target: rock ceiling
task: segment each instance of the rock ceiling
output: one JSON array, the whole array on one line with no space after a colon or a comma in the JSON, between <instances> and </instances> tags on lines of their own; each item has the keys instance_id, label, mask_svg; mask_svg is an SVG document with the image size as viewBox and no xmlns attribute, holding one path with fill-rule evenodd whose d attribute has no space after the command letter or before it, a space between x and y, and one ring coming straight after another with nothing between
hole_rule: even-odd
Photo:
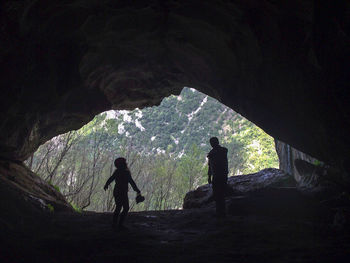
<instances>
[{"instance_id":1,"label":"rock ceiling","mask_svg":"<svg viewBox=\"0 0 350 263\"><path fill-rule=\"evenodd\" d=\"M2 93L0 99L0 152L2 158L24 160L41 144L56 135L72 129L77 129L99 112L109 109L129 109L158 104L164 96L179 93L184 86L193 87L218 99L261 127L271 135L319 159L347 169L350 153L349 128L349 109L350 47L349 43L350 7L347 1L275 1L247 0L235 1L82 1L49 1L40 0L36 1L5 1L2 5L0 37L1 44L0 59Z\"/></svg>"}]
</instances>

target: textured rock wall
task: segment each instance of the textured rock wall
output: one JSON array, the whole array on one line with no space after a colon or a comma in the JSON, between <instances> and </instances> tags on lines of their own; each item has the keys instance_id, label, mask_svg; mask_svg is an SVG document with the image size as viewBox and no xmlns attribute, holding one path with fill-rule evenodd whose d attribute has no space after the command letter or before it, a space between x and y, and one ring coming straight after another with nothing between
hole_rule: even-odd
<instances>
[{"instance_id":1,"label":"textured rock wall","mask_svg":"<svg viewBox=\"0 0 350 263\"><path fill-rule=\"evenodd\" d=\"M226 196L237 196L244 195L268 188L281 187L295 187L296 183L292 176L288 174L281 170L273 168L268 168L252 174L232 176L228 178L227 184L228 186ZM188 192L184 198L183 208L186 209L192 208L196 208L208 205L209 202L213 201L212 192L212 188L210 184L206 184L192 191Z\"/></svg>"},{"instance_id":2,"label":"textured rock wall","mask_svg":"<svg viewBox=\"0 0 350 263\"><path fill-rule=\"evenodd\" d=\"M287 144L277 140L275 140L275 144L280 164L280 169L294 177L300 190L315 197L322 199L333 198L339 198L345 193L349 193L350 181L350 177L341 169L330 166L304 153L299 151Z\"/></svg>"},{"instance_id":3,"label":"textured rock wall","mask_svg":"<svg viewBox=\"0 0 350 263\"><path fill-rule=\"evenodd\" d=\"M11 162L0 160L0 222L2 234L6 235L7 231L13 234L13 232L31 231L35 232L34 229L41 229L48 224L49 218L52 212L69 211L73 211L72 207L67 203L63 195L56 191L54 187L47 183L38 176L36 175L21 163Z\"/></svg>"},{"instance_id":4,"label":"textured rock wall","mask_svg":"<svg viewBox=\"0 0 350 263\"><path fill-rule=\"evenodd\" d=\"M49 210L47 205L50 204L54 207L56 211L60 211L64 210L68 211L73 209L68 205L64 197L61 193L57 192L53 186L47 183L42 179L38 176L32 172L25 166L19 163L4 161L0 160L0 181L2 189L6 188L13 189L19 193L20 193L20 197L24 202L33 203L38 203L42 210ZM2 190L1 193L1 200L7 200L6 196ZM0 210L4 211L3 209Z\"/></svg>"},{"instance_id":5,"label":"textured rock wall","mask_svg":"<svg viewBox=\"0 0 350 263\"><path fill-rule=\"evenodd\" d=\"M293 176L297 182L301 182L303 179L304 175L300 174L300 170L299 172L297 168L296 169L295 160L303 160L310 163L315 163L316 159L294 148L287 144L277 140L275 140L275 144L276 150L279 160L279 169L280 169Z\"/></svg>"},{"instance_id":6,"label":"textured rock wall","mask_svg":"<svg viewBox=\"0 0 350 263\"><path fill-rule=\"evenodd\" d=\"M332 1L263 1L259 0L241 1L110 1L37 0L33 1L5 1L1 2L0 61L0 85L4 88L0 97L0 154L2 158L24 160L41 144L55 135L79 127L90 120L97 113L110 108L123 109L157 104L163 97L180 91L183 86L192 86L216 98L251 120L277 139L287 142L294 147L319 159L346 169L350 153L350 143L347 128L350 124L349 96L350 60L349 32L350 28L349 2L344 0Z\"/></svg>"}]
</instances>

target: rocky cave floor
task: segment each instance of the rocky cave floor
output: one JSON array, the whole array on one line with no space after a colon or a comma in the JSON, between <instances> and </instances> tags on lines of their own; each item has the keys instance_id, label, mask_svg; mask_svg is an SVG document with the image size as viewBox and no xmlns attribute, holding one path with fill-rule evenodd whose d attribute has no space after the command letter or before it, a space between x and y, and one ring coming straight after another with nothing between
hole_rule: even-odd
<instances>
[{"instance_id":1,"label":"rocky cave floor","mask_svg":"<svg viewBox=\"0 0 350 263\"><path fill-rule=\"evenodd\" d=\"M0 262L7 262L350 262L350 232L346 220L349 209L345 207L339 216L330 206L321 205L319 201L305 200L301 203L300 197L294 189L282 189L260 192L244 196L231 197L227 201L228 216L224 219L215 218L213 204L203 208L180 210L137 212L130 212L127 221L128 231L112 231L111 224L112 214L91 212L77 213L54 213L47 217L49 224L41 226L40 230L14 233L8 235L1 248Z\"/></svg>"}]
</instances>

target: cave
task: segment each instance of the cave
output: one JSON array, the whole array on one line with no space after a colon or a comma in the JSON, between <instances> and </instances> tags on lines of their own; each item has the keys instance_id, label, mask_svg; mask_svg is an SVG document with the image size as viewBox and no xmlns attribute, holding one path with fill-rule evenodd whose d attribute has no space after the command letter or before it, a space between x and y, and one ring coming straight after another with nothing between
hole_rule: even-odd
<instances>
[{"instance_id":1,"label":"cave","mask_svg":"<svg viewBox=\"0 0 350 263\"><path fill-rule=\"evenodd\" d=\"M6 1L1 2L1 95L0 135L1 208L4 212L0 221L5 230L1 239L8 245L2 246L2 250L15 251L26 243L15 246L16 237L13 225L20 225L21 232L32 233L31 230L52 218L42 214L40 199L54 200L56 209L64 211L71 209L56 191L36 177L23 163L39 146L56 135L79 128L88 122L97 114L109 109L134 109L159 104L162 98L171 94L178 94L184 86L195 87L202 92L215 98L259 126L276 139L327 164L337 176L337 182L347 190L350 172L349 164L350 144L348 133L350 108L348 86L350 82L350 3L344 0L330 1L309 1L289 0L280 2L272 0L230 1L109 1L88 0L60 1ZM349 242L347 238L344 246L334 252L340 261ZM26 237L20 240L30 242L31 238ZM132 244L132 238L128 237L128 244ZM17 261L26 261L18 256ZM54 231L54 224L48 229Z\"/></svg>"}]
</instances>

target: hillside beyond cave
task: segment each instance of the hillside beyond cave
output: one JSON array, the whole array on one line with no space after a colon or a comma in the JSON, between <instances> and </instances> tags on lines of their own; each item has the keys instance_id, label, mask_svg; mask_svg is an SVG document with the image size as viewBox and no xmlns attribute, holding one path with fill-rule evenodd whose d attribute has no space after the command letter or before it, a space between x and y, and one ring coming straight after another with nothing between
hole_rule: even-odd
<instances>
[{"instance_id":1,"label":"hillside beyond cave","mask_svg":"<svg viewBox=\"0 0 350 263\"><path fill-rule=\"evenodd\" d=\"M320 160L347 171L350 143L348 134L349 120L349 81L350 46L349 42L350 6L349 1L259 1L162 1L158 2L130 1L99 1L91 0L79 1L63 0L15 1L7 0L2 3L1 25L1 86L5 87L0 98L1 111L0 154L2 158L23 161L43 143L56 135L81 127L99 113L109 109L134 109L157 104L166 96L179 93L184 86L192 87L217 99L259 126L272 136Z\"/></svg>"},{"instance_id":2,"label":"hillside beyond cave","mask_svg":"<svg viewBox=\"0 0 350 263\"><path fill-rule=\"evenodd\" d=\"M43 216L42 229L34 227L41 222L41 200L56 200L56 208L65 213L71 209L53 187L44 183L21 163L42 144L54 136L80 127L91 120L96 114L109 109L131 109L157 104L166 96L179 93L183 86L194 87L232 108L276 138L328 164L339 177L334 176L340 189L348 191L350 144L349 133L350 119L349 94L350 72L350 3L345 0L331 1L293 0L279 1L265 0L201 1L193 0L155 1L39 0L19 1L7 0L1 2L0 57L0 84L2 88L0 99L0 177L2 218L1 223L7 231L1 232L4 254L19 261L27 259L46 260L53 255L71 257L73 261L81 255L93 259L100 256L92 248L106 248L111 242L99 238L107 234L97 226L97 240L89 230L86 244L75 234L68 240L59 233L64 229L76 234L82 224L74 223L76 216L71 213L56 221L58 226L51 228L50 216ZM316 217L323 222L305 220L306 211L323 211L316 202L300 214L303 223L275 223L271 217L267 228L253 223L244 228L234 213L232 226L236 223L244 233L264 233L260 236L248 235L248 240L234 232L218 230L221 237L230 242L224 244L216 243L215 250L202 250L203 259L228 259L228 251L235 245L243 251L262 248L257 253L259 258L276 257L276 262L287 254L288 260L311 261L341 261L346 255L348 240L346 228L335 231L328 227L334 219L327 220L328 211ZM163 249L152 250L151 242L141 238L141 251L151 251L178 259L182 252L193 259L194 244L167 250L170 245L160 245ZM242 222L260 222L258 208ZM67 254L65 244L70 244L82 253ZM238 252L233 254L244 260L246 255L253 255L246 260L254 261L254 254ZM81 217L88 227L91 222L98 226L98 220ZM126 247L125 258L135 243L133 239ZM275 225L283 228L278 236L274 236ZM273 199L284 200L281 192ZM213 243L217 236L206 238ZM305 203L303 199L298 201L298 207ZM109 253L106 249L102 256L107 258ZM183 222L181 217L188 212L182 212L178 221ZM189 211L190 217L195 218L195 214ZM25 199L28 194L35 198Z\"/></svg>"}]
</instances>

